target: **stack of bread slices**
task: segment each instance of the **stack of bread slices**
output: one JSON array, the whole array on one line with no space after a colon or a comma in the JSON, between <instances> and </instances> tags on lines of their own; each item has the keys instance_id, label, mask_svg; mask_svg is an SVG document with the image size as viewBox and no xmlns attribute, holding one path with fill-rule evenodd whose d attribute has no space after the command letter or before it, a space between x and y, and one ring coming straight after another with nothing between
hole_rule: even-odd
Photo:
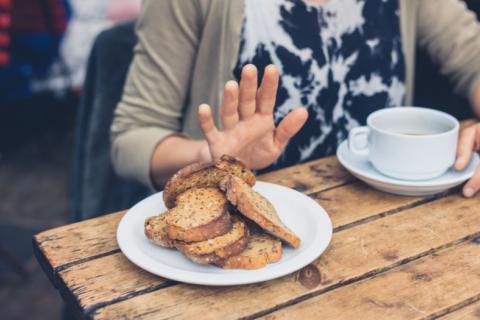
<instances>
[{"instance_id":1,"label":"stack of bread slices","mask_svg":"<svg viewBox=\"0 0 480 320\"><path fill-rule=\"evenodd\" d=\"M282 241L295 248L299 247L300 239L282 223L273 206L267 199L252 189L255 179L254 174L239 161L229 156L223 156L215 163L196 163L183 168L171 178L164 189L163 198L168 211L146 219L145 224L145 234L156 245L169 248L175 248L191 260L200 264L210 264L229 269L259 269L282 258Z\"/></svg>"}]
</instances>

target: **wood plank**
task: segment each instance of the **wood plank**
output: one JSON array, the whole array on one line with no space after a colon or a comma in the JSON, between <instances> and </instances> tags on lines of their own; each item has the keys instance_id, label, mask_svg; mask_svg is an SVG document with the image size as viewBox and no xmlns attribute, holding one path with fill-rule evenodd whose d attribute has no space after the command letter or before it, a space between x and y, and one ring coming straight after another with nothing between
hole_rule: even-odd
<instances>
[{"instance_id":1,"label":"wood plank","mask_svg":"<svg viewBox=\"0 0 480 320\"><path fill-rule=\"evenodd\" d=\"M59 272L60 277L62 281L60 288L67 301L77 301L73 307L77 313L88 313L90 309L109 303L126 299L133 295L147 292L158 289L173 283L172 282L147 272L134 265L121 253L103 257L99 259L92 260L86 263L76 265Z\"/></svg>"},{"instance_id":2,"label":"wood plank","mask_svg":"<svg viewBox=\"0 0 480 320\"><path fill-rule=\"evenodd\" d=\"M99 309L94 314L95 319L108 319L122 317L151 319L192 318L204 315L209 318L231 318L245 317L281 305L310 294L329 290L393 268L410 260L416 259L437 250L464 241L466 237L477 236L480 231L480 198L465 199L457 194L440 200L336 233L329 248L325 254L311 265L295 274L264 283L239 287L213 288L181 284L143 295Z\"/></svg>"},{"instance_id":3,"label":"wood plank","mask_svg":"<svg viewBox=\"0 0 480 320\"><path fill-rule=\"evenodd\" d=\"M162 285L163 281L158 281L158 278L149 278L151 283L147 284L148 280L138 279L145 275L126 260L122 254L117 254L86 263L77 265L60 272L60 276L65 284L73 293L81 308L89 310L99 304L103 304L124 299L124 297L150 290ZM401 208L407 207L426 201L423 199L382 194L360 183L356 183L327 191L323 193L318 193L314 196L330 213L333 224L336 229L343 229L346 224L353 225L361 219L384 216ZM122 282L121 288L117 287L117 280ZM370 200L358 202L361 198ZM112 278L112 274L117 277L122 279ZM140 280L144 285L137 285ZM103 267L105 270L98 273ZM79 287L83 289L77 291Z\"/></svg>"},{"instance_id":4,"label":"wood plank","mask_svg":"<svg viewBox=\"0 0 480 320\"><path fill-rule=\"evenodd\" d=\"M37 256L44 260L41 265L50 277L59 268L74 262L80 261L112 252L118 249L115 235L118 224L125 211L97 218L45 231L34 236L34 247Z\"/></svg>"},{"instance_id":5,"label":"wood plank","mask_svg":"<svg viewBox=\"0 0 480 320\"><path fill-rule=\"evenodd\" d=\"M316 319L413 319L424 319L433 314L462 303L474 296L480 295L480 245L472 241L437 253L388 272L379 276L335 290L277 311L264 317L263 319L310 319L314 314Z\"/></svg>"},{"instance_id":6,"label":"wood plank","mask_svg":"<svg viewBox=\"0 0 480 320\"><path fill-rule=\"evenodd\" d=\"M351 175L343 168L335 157L332 156L279 170L259 176L259 180L283 185L297 190L306 194L309 194L355 181L355 178Z\"/></svg>"},{"instance_id":7,"label":"wood plank","mask_svg":"<svg viewBox=\"0 0 480 320\"><path fill-rule=\"evenodd\" d=\"M315 200L327 211L332 221L333 226L336 231L350 227L353 224L365 223L367 221L378 218L413 207L443 196L442 195L423 197L407 197L383 193L376 190L361 182L354 182L354 183L330 190L309 195Z\"/></svg>"},{"instance_id":8,"label":"wood plank","mask_svg":"<svg viewBox=\"0 0 480 320\"><path fill-rule=\"evenodd\" d=\"M476 301L476 302L470 304L462 308L447 314L446 315L439 318L437 319L442 320L467 320L480 319L480 301Z\"/></svg>"}]
</instances>

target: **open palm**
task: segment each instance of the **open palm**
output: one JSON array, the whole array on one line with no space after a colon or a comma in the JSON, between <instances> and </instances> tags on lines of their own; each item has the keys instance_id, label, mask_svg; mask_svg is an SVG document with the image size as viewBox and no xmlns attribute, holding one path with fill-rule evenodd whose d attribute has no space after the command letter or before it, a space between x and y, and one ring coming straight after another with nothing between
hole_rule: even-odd
<instances>
[{"instance_id":1,"label":"open palm","mask_svg":"<svg viewBox=\"0 0 480 320\"><path fill-rule=\"evenodd\" d=\"M303 126L308 116L306 109L298 108L290 113L275 127L273 112L279 79L278 71L274 65L266 66L261 86L257 90L257 68L252 65L246 65L242 71L240 86L232 80L225 85L220 113L222 129L218 129L214 123L210 106L204 104L199 107L199 119L201 127L208 143L208 150L203 151L214 160L218 159L224 154L232 155L240 159L251 169L262 169L273 163L281 154L290 140Z\"/></svg>"}]
</instances>

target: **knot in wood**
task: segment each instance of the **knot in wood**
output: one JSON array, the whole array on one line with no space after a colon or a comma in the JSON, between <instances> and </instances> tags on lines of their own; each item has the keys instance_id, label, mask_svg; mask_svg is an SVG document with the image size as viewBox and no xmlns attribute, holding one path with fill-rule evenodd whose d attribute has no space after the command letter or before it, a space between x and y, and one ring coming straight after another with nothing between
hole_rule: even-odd
<instances>
[{"instance_id":1,"label":"knot in wood","mask_svg":"<svg viewBox=\"0 0 480 320\"><path fill-rule=\"evenodd\" d=\"M303 183L296 181L295 180L293 188L297 191L302 192L306 191L309 187L309 186Z\"/></svg>"},{"instance_id":2,"label":"knot in wood","mask_svg":"<svg viewBox=\"0 0 480 320\"><path fill-rule=\"evenodd\" d=\"M427 274L423 273L414 273L413 276L413 280L424 281L428 282L432 280L431 276Z\"/></svg>"},{"instance_id":3,"label":"knot in wood","mask_svg":"<svg viewBox=\"0 0 480 320\"><path fill-rule=\"evenodd\" d=\"M480 237L477 237L473 239L473 242L476 244L480 244Z\"/></svg>"},{"instance_id":4,"label":"knot in wood","mask_svg":"<svg viewBox=\"0 0 480 320\"><path fill-rule=\"evenodd\" d=\"M319 269L314 265L310 264L301 270L298 275L298 279L301 284L306 288L308 289L312 289L316 287L320 284L321 280L321 275Z\"/></svg>"}]
</instances>

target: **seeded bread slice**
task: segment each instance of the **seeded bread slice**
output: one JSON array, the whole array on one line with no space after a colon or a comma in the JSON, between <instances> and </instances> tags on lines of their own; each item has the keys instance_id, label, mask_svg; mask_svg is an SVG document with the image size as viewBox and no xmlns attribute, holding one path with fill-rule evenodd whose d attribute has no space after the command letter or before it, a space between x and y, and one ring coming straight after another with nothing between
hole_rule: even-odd
<instances>
[{"instance_id":1,"label":"seeded bread slice","mask_svg":"<svg viewBox=\"0 0 480 320\"><path fill-rule=\"evenodd\" d=\"M189 242L195 242L210 239L227 233L231 228L231 220L227 208L228 208L226 196L218 188L194 188L186 191L178 196L177 202L177 206L167 212L166 218L168 238Z\"/></svg>"},{"instance_id":2,"label":"seeded bread slice","mask_svg":"<svg viewBox=\"0 0 480 320\"><path fill-rule=\"evenodd\" d=\"M215 163L196 163L186 166L175 174L167 183L164 189L163 196L164 202L168 209L175 207L177 196L189 189L197 187L218 187L218 182L227 175L234 175L240 177L247 183L252 186L255 184L255 178L252 172L246 168L244 164L231 156L223 155L220 160Z\"/></svg>"},{"instance_id":3,"label":"seeded bread slice","mask_svg":"<svg viewBox=\"0 0 480 320\"><path fill-rule=\"evenodd\" d=\"M145 234L149 240L150 240L155 244L163 247L170 248L174 248L173 242L168 236L166 218L166 213L162 213L161 215L155 216L150 217L145 220Z\"/></svg>"},{"instance_id":4,"label":"seeded bread slice","mask_svg":"<svg viewBox=\"0 0 480 320\"><path fill-rule=\"evenodd\" d=\"M192 243L186 243L178 241L175 242L175 247L186 256L193 261L200 264L208 264L215 263L219 261L239 254L247 247L249 239L249 231L244 222L237 218L233 217L232 220L232 228L228 233L208 240Z\"/></svg>"},{"instance_id":5,"label":"seeded bread slice","mask_svg":"<svg viewBox=\"0 0 480 320\"><path fill-rule=\"evenodd\" d=\"M262 228L271 234L283 240L295 248L299 248L301 240L280 220L274 207L269 201L257 192L253 190L250 186L241 179L234 176L228 176L220 182L220 187L226 194L227 198L238 210L242 214L259 225Z\"/></svg>"},{"instance_id":6,"label":"seeded bread slice","mask_svg":"<svg viewBox=\"0 0 480 320\"><path fill-rule=\"evenodd\" d=\"M282 245L280 240L276 239L269 235L265 234L254 234L250 236L247 248L238 255L217 262L216 265L225 269L259 269L264 267L271 263L279 261L282 256Z\"/></svg>"}]
</instances>

